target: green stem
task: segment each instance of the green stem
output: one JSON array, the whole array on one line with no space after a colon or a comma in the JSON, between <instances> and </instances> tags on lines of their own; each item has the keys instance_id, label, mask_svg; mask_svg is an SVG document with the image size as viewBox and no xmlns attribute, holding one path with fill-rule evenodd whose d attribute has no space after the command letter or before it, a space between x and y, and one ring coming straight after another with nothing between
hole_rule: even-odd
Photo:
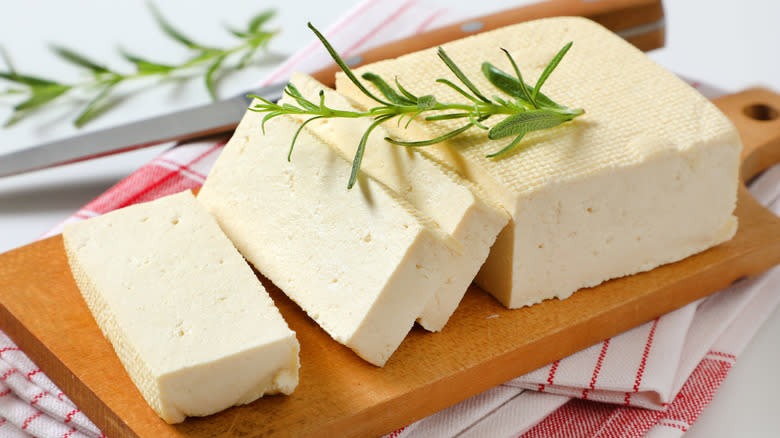
<instances>
[{"instance_id":1,"label":"green stem","mask_svg":"<svg viewBox=\"0 0 780 438\"><path fill-rule=\"evenodd\" d=\"M477 105L473 105L454 103L438 103L429 109L421 110L418 106L412 105L394 105L378 107L368 111L352 111L338 110L329 108L312 110L296 107L277 107L277 105L272 105L278 110L283 110L286 114L307 115L338 118L361 118L392 117L409 114L414 114L435 111L462 110L468 113L487 114L491 115L500 114L513 114L516 112L506 106L483 103ZM263 112L271 110L265 105L259 105L255 110Z\"/></svg>"},{"instance_id":2,"label":"green stem","mask_svg":"<svg viewBox=\"0 0 780 438\"><path fill-rule=\"evenodd\" d=\"M158 76L162 76L166 77L177 73L183 71L189 70L210 62L221 56L229 56L244 50L252 48L252 42L246 42L233 48L221 50L215 50L197 61L175 66L172 66L171 70L164 72L138 72L126 74L115 72L105 73L98 76L98 81L86 81L68 85L73 89L107 85L105 84L137 79L145 77Z\"/></svg>"}]
</instances>

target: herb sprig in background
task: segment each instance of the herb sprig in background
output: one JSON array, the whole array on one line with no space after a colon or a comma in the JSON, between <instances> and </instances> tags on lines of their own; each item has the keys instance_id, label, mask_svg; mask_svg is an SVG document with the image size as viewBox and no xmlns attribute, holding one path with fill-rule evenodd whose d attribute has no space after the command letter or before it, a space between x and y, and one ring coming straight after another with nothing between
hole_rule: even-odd
<instances>
[{"instance_id":1,"label":"herb sprig in background","mask_svg":"<svg viewBox=\"0 0 780 438\"><path fill-rule=\"evenodd\" d=\"M272 10L266 10L252 17L243 29L226 28L239 41L233 47L215 47L199 43L176 28L150 3L150 10L156 22L163 32L174 41L186 47L193 54L180 64L159 63L121 49L120 55L134 66L134 72L117 71L70 48L58 45L51 45L52 51L62 59L88 72L91 76L83 82L66 83L53 79L23 74L17 71L6 53L0 50L0 55L7 67L6 71L0 71L0 78L14 85L0 93L0 95L26 94L26 99L14 106L12 115L3 126L8 127L54 101L76 92L91 96L72 122L79 128L109 108L111 104L109 97L119 84L141 78L159 78L180 77L184 75L200 75L212 99L216 99L217 76L231 70L239 70L249 65L259 50L265 47L279 31L266 29L268 22L276 13Z\"/></svg>"},{"instance_id":2,"label":"herb sprig in background","mask_svg":"<svg viewBox=\"0 0 780 438\"><path fill-rule=\"evenodd\" d=\"M362 78L375 86L382 96L372 93L355 75L321 33L309 23L310 28L320 40L336 63L359 90L378 104L367 111L347 111L330 108L324 103L324 91L320 90L318 103L305 98L292 83L288 84L284 92L295 100L298 105L273 103L259 96L251 96L261 100L251 110L267 113L263 120L263 126L268 120L281 115L309 115L292 138L288 155L290 160L296 139L303 128L312 121L324 118L369 118L373 120L360 139L353 161L348 188L352 188L357 178L369 135L378 125L395 118L399 124L406 118L406 126L419 116L434 111L438 114L425 116L423 120L430 121L461 119L465 121L462 126L435 138L412 142L385 137L387 142L408 147L420 147L444 142L476 127L488 131L487 139L494 140L514 136L513 140L505 147L486 156L491 157L500 157L516 147L528 132L552 128L584 114L584 109L572 109L556 103L540 91L543 85L571 47L572 43L567 43L551 60L532 87L525 82L514 59L508 51L503 50L514 72L513 76L486 62L482 64L482 73L490 83L506 94L507 98L495 96L490 99L483 94L440 46L437 55L461 85L445 78L440 78L435 81L454 89L467 100L460 102L441 102L433 95L418 96L405 89L396 78L396 90L379 76L369 72L363 74ZM484 123L493 115L506 115L503 119L491 127Z\"/></svg>"}]
</instances>

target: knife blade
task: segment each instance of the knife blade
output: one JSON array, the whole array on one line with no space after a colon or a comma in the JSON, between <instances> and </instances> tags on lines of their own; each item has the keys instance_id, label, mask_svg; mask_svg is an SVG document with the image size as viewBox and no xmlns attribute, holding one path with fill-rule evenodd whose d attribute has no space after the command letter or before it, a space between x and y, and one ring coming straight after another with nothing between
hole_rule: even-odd
<instances>
[{"instance_id":1,"label":"knife blade","mask_svg":"<svg viewBox=\"0 0 780 438\"><path fill-rule=\"evenodd\" d=\"M32 147L0 155L0 177L72 163L142 148L174 140L182 141L194 139L233 130L253 100L242 94L231 98L160 116L37 145ZM273 101L280 100L285 84L275 84L247 92Z\"/></svg>"},{"instance_id":2,"label":"knife blade","mask_svg":"<svg viewBox=\"0 0 780 438\"><path fill-rule=\"evenodd\" d=\"M233 130L252 101L246 95L255 94L272 101L280 99L286 83L279 83L246 92L231 98L176 112L46 143L0 155L0 177L66 164L133 150L170 141L186 141ZM465 21L389 43L349 58L345 61L353 67L435 46L470 35L533 19L565 15L584 16L600 23L644 51L663 46L665 32L661 0L550 0ZM327 86L332 86L338 68L335 64L311 75Z\"/></svg>"}]
</instances>

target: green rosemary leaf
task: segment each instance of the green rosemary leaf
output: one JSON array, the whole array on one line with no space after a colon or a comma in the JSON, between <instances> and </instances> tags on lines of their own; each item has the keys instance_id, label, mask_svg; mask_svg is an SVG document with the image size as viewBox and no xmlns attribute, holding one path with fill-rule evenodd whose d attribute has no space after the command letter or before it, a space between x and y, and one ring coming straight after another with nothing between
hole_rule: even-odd
<instances>
[{"instance_id":1,"label":"green rosemary leaf","mask_svg":"<svg viewBox=\"0 0 780 438\"><path fill-rule=\"evenodd\" d=\"M3 128L7 128L12 126L20 121L31 113L28 111L15 111L3 124Z\"/></svg>"},{"instance_id":2,"label":"green rosemary leaf","mask_svg":"<svg viewBox=\"0 0 780 438\"><path fill-rule=\"evenodd\" d=\"M521 73L514 59L511 55L507 50L502 48L501 50L503 51L509 60L512 67L517 77L520 90L525 100L531 104L534 108L538 108L535 98L529 91L527 86L526 86ZM538 92L538 87L536 89Z\"/></svg>"},{"instance_id":3,"label":"green rosemary leaf","mask_svg":"<svg viewBox=\"0 0 780 438\"><path fill-rule=\"evenodd\" d=\"M95 74L110 73L110 70L104 66L97 63L91 60L85 56L74 51L74 50L58 45L52 45L51 48L55 53L63 59L76 65L90 70Z\"/></svg>"},{"instance_id":4,"label":"green rosemary leaf","mask_svg":"<svg viewBox=\"0 0 780 438\"><path fill-rule=\"evenodd\" d=\"M302 107L310 111L317 111L321 108L320 107L312 102L311 102L306 99L301 97L301 98L296 99L296 102Z\"/></svg>"},{"instance_id":5,"label":"green rosemary leaf","mask_svg":"<svg viewBox=\"0 0 780 438\"><path fill-rule=\"evenodd\" d=\"M244 36L239 37L248 40L249 49L241 58L237 65L238 70L247 66L259 48L266 45L270 39L276 35L279 31L264 31L260 28L275 16L276 10L270 9L256 14L249 22L246 32L241 32ZM238 34L234 32L234 35L238 36Z\"/></svg>"},{"instance_id":6,"label":"green rosemary leaf","mask_svg":"<svg viewBox=\"0 0 780 438\"><path fill-rule=\"evenodd\" d=\"M526 132L520 132L508 145L501 149L495 152L486 155L487 158L493 158L498 157L508 152L514 148L523 138Z\"/></svg>"},{"instance_id":7,"label":"green rosemary leaf","mask_svg":"<svg viewBox=\"0 0 780 438\"><path fill-rule=\"evenodd\" d=\"M245 97L252 99L257 99L268 105L272 106L275 105L274 103L261 96L259 96L254 94L250 94ZM247 109L253 110L257 109L251 107Z\"/></svg>"},{"instance_id":8,"label":"green rosemary leaf","mask_svg":"<svg viewBox=\"0 0 780 438\"><path fill-rule=\"evenodd\" d=\"M24 75L13 72L0 72L0 78L20 84L25 85L31 87L43 87L47 86L60 85L59 83L54 81L42 78L32 76L28 75Z\"/></svg>"},{"instance_id":9,"label":"green rosemary leaf","mask_svg":"<svg viewBox=\"0 0 780 438\"><path fill-rule=\"evenodd\" d=\"M75 126L80 127L100 114L105 111L110 107L110 104L106 104L106 99L113 88L120 80L115 80L108 83L99 94L92 99L77 117L74 122Z\"/></svg>"},{"instance_id":10,"label":"green rosemary leaf","mask_svg":"<svg viewBox=\"0 0 780 438\"><path fill-rule=\"evenodd\" d=\"M412 141L404 141L393 139L389 137L385 137L385 141L398 145L409 147L416 147L427 146L443 142L455 137L464 132L473 126L473 123L469 122L469 123L460 128L454 130L440 136L428 140Z\"/></svg>"},{"instance_id":11,"label":"green rosemary leaf","mask_svg":"<svg viewBox=\"0 0 780 438\"><path fill-rule=\"evenodd\" d=\"M223 51L211 49L202 49L191 58L182 65L183 68L188 68L199 65L211 60L224 54Z\"/></svg>"},{"instance_id":12,"label":"green rosemary leaf","mask_svg":"<svg viewBox=\"0 0 780 438\"><path fill-rule=\"evenodd\" d=\"M277 11L270 9L259 13L252 18L249 23L248 28L249 33L257 33L261 26L262 26L274 17Z\"/></svg>"},{"instance_id":13,"label":"green rosemary leaf","mask_svg":"<svg viewBox=\"0 0 780 438\"><path fill-rule=\"evenodd\" d=\"M497 88L505 93L518 99L522 102L526 101L523 94L520 83L517 79L502 71L489 63L483 63L482 68L482 72L491 83ZM534 101L540 107L562 109L566 107L557 104L548 97L543 92L537 92ZM533 93L536 90L525 82L525 88Z\"/></svg>"},{"instance_id":14,"label":"green rosemary leaf","mask_svg":"<svg viewBox=\"0 0 780 438\"><path fill-rule=\"evenodd\" d=\"M571 47L572 47L573 43L569 42L557 53L553 59L546 67L538 79L536 84L535 84L532 97L535 99L536 96L539 92L542 86L555 68L556 68L562 59Z\"/></svg>"},{"instance_id":15,"label":"green rosemary leaf","mask_svg":"<svg viewBox=\"0 0 780 438\"><path fill-rule=\"evenodd\" d=\"M166 74L177 68L175 66L149 61L120 48L119 52L122 57L135 65L136 69L139 74Z\"/></svg>"},{"instance_id":16,"label":"green rosemary leaf","mask_svg":"<svg viewBox=\"0 0 780 438\"><path fill-rule=\"evenodd\" d=\"M460 81L477 97L484 102L490 103L489 99L482 95L476 87L466 76L454 62L446 53L443 48L439 47L437 53L439 57L447 66Z\"/></svg>"},{"instance_id":17,"label":"green rosemary leaf","mask_svg":"<svg viewBox=\"0 0 780 438\"><path fill-rule=\"evenodd\" d=\"M416 112L412 114L409 118L409 119L404 126L405 129L407 129L412 121L416 119L416 118L425 110L421 109ZM401 118L399 116L399 123Z\"/></svg>"},{"instance_id":18,"label":"green rosemary leaf","mask_svg":"<svg viewBox=\"0 0 780 438\"><path fill-rule=\"evenodd\" d=\"M395 79L396 86L401 93L408 99L413 102L417 102L418 98L417 96L407 90L402 86L398 80L397 76Z\"/></svg>"},{"instance_id":19,"label":"green rosemary leaf","mask_svg":"<svg viewBox=\"0 0 780 438\"><path fill-rule=\"evenodd\" d=\"M153 3L149 3L148 6L154 18L158 25L165 34L174 40L187 47L193 49L204 49L204 47L185 35L177 29L163 16L159 10Z\"/></svg>"},{"instance_id":20,"label":"green rosemary leaf","mask_svg":"<svg viewBox=\"0 0 780 438\"><path fill-rule=\"evenodd\" d=\"M478 117L474 114L470 112L469 117L473 125L476 126L481 129L485 130L489 130L491 128L481 123L481 121L488 117Z\"/></svg>"},{"instance_id":21,"label":"green rosemary leaf","mask_svg":"<svg viewBox=\"0 0 780 438\"><path fill-rule=\"evenodd\" d=\"M280 32L276 30L275 31L259 32L253 35L249 42L253 46L264 46L275 36Z\"/></svg>"},{"instance_id":22,"label":"green rosemary leaf","mask_svg":"<svg viewBox=\"0 0 780 438\"><path fill-rule=\"evenodd\" d=\"M452 82L444 78L440 78L436 80L437 83L441 83L448 86L454 90L468 99L475 103L480 103L481 101L464 90Z\"/></svg>"},{"instance_id":23,"label":"green rosemary leaf","mask_svg":"<svg viewBox=\"0 0 780 438\"><path fill-rule=\"evenodd\" d=\"M278 111L274 111L272 112L268 112L264 117L261 123L261 130L265 135L265 128L264 128L267 121L271 120L273 118L281 115L285 113Z\"/></svg>"},{"instance_id":24,"label":"green rosemary leaf","mask_svg":"<svg viewBox=\"0 0 780 438\"><path fill-rule=\"evenodd\" d=\"M521 84L516 78L511 76L490 63L484 62L481 69L487 80L497 88L507 94L526 103L528 105L533 107L533 103L530 101L530 97L526 98L529 90ZM525 88L525 92L522 90Z\"/></svg>"},{"instance_id":25,"label":"green rosemary leaf","mask_svg":"<svg viewBox=\"0 0 780 438\"><path fill-rule=\"evenodd\" d=\"M212 100L217 100L217 97L215 89L215 74L217 70L220 66L226 57L225 55L219 57L211 64L207 70L204 78L207 89Z\"/></svg>"},{"instance_id":26,"label":"green rosemary leaf","mask_svg":"<svg viewBox=\"0 0 780 438\"><path fill-rule=\"evenodd\" d=\"M391 102L397 105L415 105L414 101L409 100L406 96L400 95L394 90L378 75L369 72L362 75L362 78L372 83L382 94L386 98Z\"/></svg>"},{"instance_id":27,"label":"green rosemary leaf","mask_svg":"<svg viewBox=\"0 0 780 438\"><path fill-rule=\"evenodd\" d=\"M0 95L13 95L22 94L26 93L26 90L14 88L9 88L0 92Z\"/></svg>"},{"instance_id":28,"label":"green rosemary leaf","mask_svg":"<svg viewBox=\"0 0 780 438\"><path fill-rule=\"evenodd\" d=\"M56 84L55 85L39 86L32 88L32 96L27 100L13 107L15 111L27 111L35 109L55 99L70 90L71 86Z\"/></svg>"},{"instance_id":29,"label":"green rosemary leaf","mask_svg":"<svg viewBox=\"0 0 780 438\"><path fill-rule=\"evenodd\" d=\"M500 139L509 136L544 129L548 129L559 125L571 119L570 117L551 110L532 110L511 115L495 125L490 130L488 136L490 140Z\"/></svg>"},{"instance_id":30,"label":"green rosemary leaf","mask_svg":"<svg viewBox=\"0 0 780 438\"><path fill-rule=\"evenodd\" d=\"M504 51L512 65L516 78L487 63L482 64L482 71L488 80L500 90L514 98L509 100L496 95L492 101L481 93L474 84L443 50L439 48L438 55L464 87L444 78L440 78L435 81L447 85L470 102L443 102L432 94L417 96L402 86L399 80L395 77L395 89L378 75L370 72L364 73L362 79L372 84L385 99L380 98L370 92L338 55L322 34L309 23L310 28L320 40L337 64L357 88L365 95L379 104L365 111L347 111L329 108L324 100L324 90L319 91L319 105L306 99L293 84L288 84L285 93L293 99L295 103L276 104L263 99L261 104L256 104L252 110L266 113L261 128L267 120L282 114L300 115L305 114L310 116L295 133L287 156L290 160L295 142L303 127L312 120L335 117L346 118L372 118L371 122L362 135L354 156L347 188L352 188L357 180L369 137L378 125L396 117L398 126L409 127L410 123L419 117L428 122L467 119L462 126L428 140L406 141L385 137L386 142L407 147L423 147L447 141L475 126L488 131L488 138L492 140L511 136L515 137L509 144L500 150L488 155L494 157L504 154L518 145L527 132L554 127L585 113L583 109L571 109L557 104L524 82L517 64L508 52ZM548 76L565 53L563 49L546 70ZM507 116L491 127L484 122L494 115Z\"/></svg>"},{"instance_id":31,"label":"green rosemary leaf","mask_svg":"<svg viewBox=\"0 0 780 438\"><path fill-rule=\"evenodd\" d=\"M197 70L203 74L206 87L210 95L215 99L216 79L222 71L242 69L251 62L257 50L265 46L279 31L266 31L263 26L273 15L273 11L264 11L252 17L247 25L248 31L236 30L233 34L240 38L240 43L232 47L222 48L208 47L196 42L173 26L160 12L154 4L148 4L149 8L155 20L165 34L191 50L191 55L185 62L178 64L168 64L151 61L120 48L120 55L134 66L135 71L127 74L112 70L106 66L70 48L52 45L52 49L58 56L72 64L90 71L94 77L82 82L65 84L52 79L37 77L18 73L0 46L0 57L7 66L7 71L0 71L0 79L24 86L31 97L19 105L8 123L13 123L30 114L37 108L52 101L69 89L79 89L89 96L87 102L81 109L74 122L77 126L81 126L103 112L109 107L106 103L109 94L115 90L118 83L144 77L155 76L164 77L184 70L189 73ZM234 56L241 59L237 64L228 65L227 60ZM264 107L263 111L273 111L274 105ZM0 93L0 96L11 92Z\"/></svg>"},{"instance_id":32,"label":"green rosemary leaf","mask_svg":"<svg viewBox=\"0 0 780 438\"><path fill-rule=\"evenodd\" d=\"M427 121L435 121L455 119L462 118L469 118L471 115L471 113L465 112L461 112L457 113L453 113L441 114L430 116L428 116L424 119Z\"/></svg>"},{"instance_id":33,"label":"green rosemary leaf","mask_svg":"<svg viewBox=\"0 0 780 438\"><path fill-rule=\"evenodd\" d=\"M310 111L315 111L319 110L319 106L305 99L298 89L290 82L286 87L284 92L291 97L303 108ZM285 104L286 108L289 104ZM290 107L295 108L294 105Z\"/></svg>"},{"instance_id":34,"label":"green rosemary leaf","mask_svg":"<svg viewBox=\"0 0 780 438\"><path fill-rule=\"evenodd\" d=\"M372 131L381 123L393 117L394 116L385 116L376 118L374 121L366 130L361 138L353 160L352 167L347 188L350 189L353 187L357 180L358 175L368 138Z\"/></svg>"},{"instance_id":35,"label":"green rosemary leaf","mask_svg":"<svg viewBox=\"0 0 780 438\"><path fill-rule=\"evenodd\" d=\"M296 99L300 98L304 98L300 92L297 88L293 83L288 83L284 89L284 93Z\"/></svg>"},{"instance_id":36,"label":"green rosemary leaf","mask_svg":"<svg viewBox=\"0 0 780 438\"><path fill-rule=\"evenodd\" d=\"M566 109L566 107L558 104L551 99L540 91L536 91L535 102L538 104L540 108L559 109L559 110Z\"/></svg>"},{"instance_id":37,"label":"green rosemary leaf","mask_svg":"<svg viewBox=\"0 0 780 438\"><path fill-rule=\"evenodd\" d=\"M288 162L291 161L291 158L293 151L294 146L299 135L306 125L311 122L315 120L323 118L325 116L316 116L310 118L306 120L299 126L294 135L291 142L287 157Z\"/></svg>"},{"instance_id":38,"label":"green rosemary leaf","mask_svg":"<svg viewBox=\"0 0 780 438\"><path fill-rule=\"evenodd\" d=\"M529 109L525 103L521 103L516 100L510 101L503 99L497 96L493 96L493 99L508 110L509 110L509 113L513 113L525 111Z\"/></svg>"},{"instance_id":39,"label":"green rosemary leaf","mask_svg":"<svg viewBox=\"0 0 780 438\"><path fill-rule=\"evenodd\" d=\"M321 111L325 111L326 106L325 105L325 94L324 90L320 90L318 94L319 98L319 107Z\"/></svg>"},{"instance_id":40,"label":"green rosemary leaf","mask_svg":"<svg viewBox=\"0 0 780 438\"><path fill-rule=\"evenodd\" d=\"M354 84L366 95L377 102L384 105L389 105L389 103L379 98L369 91L358 79L335 50L320 32L309 22L308 26L322 43L332 58L350 80Z\"/></svg>"},{"instance_id":41,"label":"green rosemary leaf","mask_svg":"<svg viewBox=\"0 0 780 438\"><path fill-rule=\"evenodd\" d=\"M242 69L246 67L250 62L257 51L262 44L258 42L257 44L252 44L246 52L241 58L236 66L237 69Z\"/></svg>"},{"instance_id":42,"label":"green rosemary leaf","mask_svg":"<svg viewBox=\"0 0 780 438\"><path fill-rule=\"evenodd\" d=\"M233 35L240 39L247 39L250 37L250 33L248 33L244 31L240 31L227 26L225 26L225 30L226 30Z\"/></svg>"}]
</instances>

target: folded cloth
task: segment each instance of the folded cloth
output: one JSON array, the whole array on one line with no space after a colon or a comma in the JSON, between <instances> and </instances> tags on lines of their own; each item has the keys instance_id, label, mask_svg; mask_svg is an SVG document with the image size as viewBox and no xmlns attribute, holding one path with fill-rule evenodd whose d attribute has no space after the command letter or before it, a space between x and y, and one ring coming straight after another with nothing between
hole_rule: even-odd
<instances>
[{"instance_id":1,"label":"folded cloth","mask_svg":"<svg viewBox=\"0 0 780 438\"><path fill-rule=\"evenodd\" d=\"M687 431L710 401L747 343L780 302L780 266L756 277L742 280L720 292L528 374L515 379L392 433L387 437L479 437L483 436L562 437L678 437ZM776 166L759 181L774 188L772 210L780 215L780 166ZM693 309L693 314L687 329L675 336L655 337L662 325L679 328ZM657 383L653 389L642 382L651 380ZM666 376L667 380L649 377L654 374ZM636 408L641 404L649 404L653 409ZM593 389L601 381L609 382L598 387L611 389ZM630 354L620 351L621 347L629 347ZM635 381L624 381L633 373ZM610 368L604 365L611 361L615 365ZM611 359L608 352L618 351ZM625 387L613 384L621 381ZM559 378L566 383L556 384Z\"/></svg>"},{"instance_id":2,"label":"folded cloth","mask_svg":"<svg viewBox=\"0 0 780 438\"><path fill-rule=\"evenodd\" d=\"M679 436L687 430L711 399L744 346L776 306L780 298L773 292L780 288L780 268L740 282L727 289L497 387L387 435L391 437L508 436L607 436L611 437L654 436ZM81 437L104 436L18 348L0 331L0 436ZM201 186L227 138L216 140L186 143L170 149L79 210L42 237L59 233L65 223L82 220L122 207ZM456 12L415 1L368 0L359 3L323 32L345 57L390 39L421 32L460 18ZM315 71L330 62L330 58L314 39L257 85L285 80L294 71ZM780 213L780 166L765 173L750 189L760 201ZM713 98L715 90L693 83L701 91Z\"/></svg>"},{"instance_id":3,"label":"folded cloth","mask_svg":"<svg viewBox=\"0 0 780 438\"><path fill-rule=\"evenodd\" d=\"M4 333L0 332L0 416L0 437L25 437L31 435L43 437L65 437L78 438L103 436L99 429L71 402L63 392L44 375L41 371Z\"/></svg>"}]
</instances>

